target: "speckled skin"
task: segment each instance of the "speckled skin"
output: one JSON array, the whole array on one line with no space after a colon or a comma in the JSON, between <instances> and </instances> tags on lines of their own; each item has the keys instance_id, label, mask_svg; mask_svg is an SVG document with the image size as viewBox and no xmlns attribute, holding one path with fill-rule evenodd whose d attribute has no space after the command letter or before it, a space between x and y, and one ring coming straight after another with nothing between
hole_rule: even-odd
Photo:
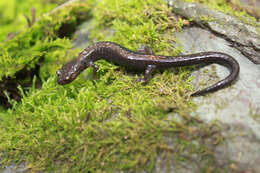
<instances>
[{"instance_id":1,"label":"speckled skin","mask_svg":"<svg viewBox=\"0 0 260 173\"><path fill-rule=\"evenodd\" d=\"M201 95L218 90L231 84L238 77L239 71L239 65L237 61L232 57L226 54L218 52L206 52L194 54L177 56L169 56L153 55L152 50L144 46L140 51L136 52L132 51L117 44L112 42L98 42L93 45L83 50L79 55L79 56L63 66L57 73L58 77L58 83L62 85L72 82L81 72L90 66L94 68L94 75L98 69L98 66L94 62L100 59L104 59L115 63L119 65L124 66L128 69L145 71L144 82L148 82L150 78L152 72L157 69L164 69L174 67L186 66L198 64L203 63L215 63L223 65L229 68L231 72L226 78L207 88L196 92L191 95L192 96Z\"/></svg>"}]
</instances>

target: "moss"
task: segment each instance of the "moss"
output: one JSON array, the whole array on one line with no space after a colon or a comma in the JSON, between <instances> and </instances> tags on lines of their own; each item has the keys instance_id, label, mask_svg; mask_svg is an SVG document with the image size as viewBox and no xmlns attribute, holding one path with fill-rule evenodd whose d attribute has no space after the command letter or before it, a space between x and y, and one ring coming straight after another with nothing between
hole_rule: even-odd
<instances>
[{"instance_id":1,"label":"moss","mask_svg":"<svg viewBox=\"0 0 260 173\"><path fill-rule=\"evenodd\" d=\"M83 20L87 20L91 16L90 11L93 1L86 3L80 1L70 6L63 8L63 10L59 10L52 14L43 16L31 27L26 30L22 31L12 39L10 39L4 42L0 43L0 97L1 105L5 107L10 107L10 103L7 101L7 97L12 98L19 101L21 97L19 92L16 86L20 85L24 88L30 87L34 75L38 77L38 85L40 84L40 80L45 80L52 74L54 74L58 67L70 56L75 56L76 51L71 51L72 44L69 38L75 29Z\"/></svg>"},{"instance_id":2,"label":"moss","mask_svg":"<svg viewBox=\"0 0 260 173\"><path fill-rule=\"evenodd\" d=\"M29 68L33 68L38 63L40 59L47 57L48 61L57 61L57 59L64 59L64 52L73 46L67 38L61 39L58 37L63 37L63 27L66 26L69 28L75 28L79 24L80 18L87 19L89 16L88 12L90 7L89 4L80 4L80 3L65 9L51 16L42 17L40 21L34 24L34 26L19 34L15 38L10 40L6 42L0 43L0 47L1 51L0 56L0 80L9 77L13 77L17 72L26 67Z\"/></svg>"},{"instance_id":3,"label":"moss","mask_svg":"<svg viewBox=\"0 0 260 173\"><path fill-rule=\"evenodd\" d=\"M141 45L145 45L149 46L158 54L175 55L180 53L181 49L177 47L173 47L173 43L177 41L170 35L174 32L180 30L184 24L183 20L175 18L171 11L171 8L166 5L163 1L159 0L137 1L111 1L109 4L106 0L97 4L93 14L96 19L95 24L96 30L92 33L91 38L95 38L95 40L104 40L104 39L112 41L117 42L131 49L137 49ZM105 32L101 32L105 30L109 32L113 31L109 38ZM107 30L108 26L111 29L108 31Z\"/></svg>"},{"instance_id":4,"label":"moss","mask_svg":"<svg viewBox=\"0 0 260 173\"><path fill-rule=\"evenodd\" d=\"M134 170L143 169L148 166L153 169L157 153L165 151L177 157L180 162L189 159L183 156L183 152L196 153L210 156L210 150L204 145L202 141L208 138L205 136L210 131L209 127L200 125L198 128L199 123L196 119L190 118L187 114L193 106L188 101L189 98L182 98L187 89L183 88L179 89L179 85L189 88L184 79L188 76L182 75L183 79L180 79L178 75L166 72L161 75L156 75L149 85L145 86L136 83L137 78L134 78L116 69L107 68L108 72L100 77L99 81L82 80L78 80L73 84L65 86L58 86L55 77L49 78L44 84L41 90L32 88L23 99L21 103L16 103L14 108L6 113L0 115L1 119L1 141L0 148L9 158L6 162L20 161L22 155L29 165L26 166L34 171L39 170L50 171L56 169L63 172L84 172L88 171L95 172L101 171L112 172L112 170ZM175 149L171 151L165 143L165 137L176 139ZM167 113L170 109L174 109L174 112L181 115L182 122L176 121L178 116L173 116L173 119L169 119ZM201 141L199 146L190 141Z\"/></svg>"},{"instance_id":5,"label":"moss","mask_svg":"<svg viewBox=\"0 0 260 173\"><path fill-rule=\"evenodd\" d=\"M36 17L38 17L42 14L47 12L52 9L60 3L64 2L64 0L54 0L50 1L38 0L29 0L25 1L13 0L9 0L7 1L1 1L0 4L0 15L1 19L0 24L1 24L0 33L1 33L0 38L0 42L4 41L5 40L7 36L20 31L26 29L28 25L26 19L24 15L30 16L30 18L32 14L30 14L32 6L36 9Z\"/></svg>"},{"instance_id":6,"label":"moss","mask_svg":"<svg viewBox=\"0 0 260 173\"><path fill-rule=\"evenodd\" d=\"M151 172L155 166L156 157L160 153L165 153L169 156L176 158L176 164L186 162L193 162L192 154L196 155L203 172L221 172L223 168L219 168L214 162L213 154L214 146L222 142L223 138L217 124L205 125L189 114L196 108L189 96L192 90L190 72L190 68L179 68L175 71L169 70L155 74L147 86L137 82L139 75L125 71L124 69L102 60L97 63L100 67L98 74L98 80L84 79L91 75L88 70L72 83L64 86L57 85L56 78L53 73L59 63L67 56L72 58L78 50L68 51L71 46L71 41L67 38L59 38L61 27L66 23L77 25L79 20L74 16L88 10L90 6L80 3L60 13L61 17L47 17L26 32L11 41L5 52L6 56L14 56L16 60L11 62L4 75L14 75L15 71L11 63L20 65L33 66L43 56L45 60L41 70L43 84L41 89L36 88L35 80L31 88L27 92L20 87L22 98L21 102L12 101L14 107L4 113L0 112L0 144L1 156L6 159L1 161L3 166L15 162L26 161L26 166L30 171L61 172L114 172L118 170L136 171L145 169ZM172 47L174 41L171 35L174 31L182 29L185 20L175 18L163 0L131 0L127 1L119 0L105 0L96 4L93 10L94 29L91 35L91 39L115 41L131 49L136 49L141 44L146 44L153 48L156 53L173 55L179 53L181 49ZM12 54L10 50L21 51ZM31 55L22 58L21 55ZM23 42L22 46L16 42ZM166 142L170 140L171 144Z\"/></svg>"},{"instance_id":7,"label":"moss","mask_svg":"<svg viewBox=\"0 0 260 173\"><path fill-rule=\"evenodd\" d=\"M260 114L259 109L256 108L252 106L249 111L249 114L255 121L260 122Z\"/></svg>"}]
</instances>

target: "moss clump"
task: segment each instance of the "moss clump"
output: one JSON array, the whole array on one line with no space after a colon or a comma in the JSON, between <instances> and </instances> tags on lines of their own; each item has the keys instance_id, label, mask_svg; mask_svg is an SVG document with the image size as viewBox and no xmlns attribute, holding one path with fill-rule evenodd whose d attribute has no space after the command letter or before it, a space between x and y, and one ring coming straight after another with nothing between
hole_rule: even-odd
<instances>
[{"instance_id":1,"label":"moss clump","mask_svg":"<svg viewBox=\"0 0 260 173\"><path fill-rule=\"evenodd\" d=\"M180 47L173 47L173 43L177 41L170 35L179 30L183 27L184 23L182 19L178 19L174 16L170 7L168 7L166 3L160 0L134 1L113 1L109 2L105 0L99 3L98 3L94 11L95 21L95 30L96 31L92 32L91 38L97 40L108 40L112 41L117 42L131 49L137 49L141 45L145 45L149 46L158 54L171 55L175 55L180 53L181 49ZM110 30L106 29L110 27Z\"/></svg>"},{"instance_id":2,"label":"moss clump","mask_svg":"<svg viewBox=\"0 0 260 173\"><path fill-rule=\"evenodd\" d=\"M26 67L28 68L32 68L38 63L40 59L48 58L48 61L52 60L55 61L58 59L64 58L64 52L70 48L71 48L71 44L69 40L65 38L61 39L58 37L64 37L64 26L71 28L75 28L79 23L82 19L86 19L90 16L88 12L90 8L90 4L82 3L76 3L74 5L64 9L50 16L42 17L40 21L34 24L34 26L19 34L15 38L10 40L6 42L0 43L0 81L4 78L10 77L14 77L15 73Z\"/></svg>"},{"instance_id":3,"label":"moss clump","mask_svg":"<svg viewBox=\"0 0 260 173\"><path fill-rule=\"evenodd\" d=\"M28 163L27 167L33 171L40 171L83 172L98 172L102 171L111 172L118 170L136 170L145 169L152 170L158 152L166 152L176 158L178 163L189 159L190 153L198 154L203 153L203 158L197 157L208 163L207 167L215 167L211 162L211 150L204 145L207 135L211 131L209 127L200 125L198 121L188 116L189 111L193 107L187 97L183 99L182 97L190 86L185 82L187 75L182 75L182 79L174 73L165 73L156 75L149 85L145 86L136 83L137 77L131 77L122 71L110 67L104 69L106 73L100 76L99 81L83 80L78 80L68 86L58 86L55 77L50 78L43 85L41 90L33 88L23 98L22 103L15 103L13 109L4 114L0 114L1 122L0 150L3 151L2 155L6 157L5 163L19 162L22 157ZM173 149L165 143L165 139L171 139L175 141ZM175 114L169 117L166 113L173 109ZM202 139L200 132L204 134ZM188 152L187 156L182 152ZM183 86L186 88L177 88Z\"/></svg>"},{"instance_id":4,"label":"moss clump","mask_svg":"<svg viewBox=\"0 0 260 173\"><path fill-rule=\"evenodd\" d=\"M15 34L15 33L25 29L28 25L26 19L24 15L31 16L30 12L32 7L36 8L36 13L37 17L44 13L48 12L60 3L64 2L66 0L50 0L52 1L46 0L29 0L25 1L13 0L10 0L6 1L1 1L0 4L0 19L1 17L0 26L1 24L0 33L1 33L0 38L0 42L4 41L8 35Z\"/></svg>"},{"instance_id":5,"label":"moss clump","mask_svg":"<svg viewBox=\"0 0 260 173\"><path fill-rule=\"evenodd\" d=\"M59 10L52 14L43 16L42 18L31 27L26 30L22 31L12 39L4 42L0 43L0 95L1 106L10 107L10 103L7 101L7 97L17 100L20 100L20 94L16 87L20 85L25 88L30 86L34 75L41 78L42 80L46 80L50 75L55 73L59 63L66 61L66 58L75 55L75 51L71 51L72 43L68 38L79 24L84 20L88 19L91 15L89 14L93 1L85 3L80 1L61 10Z\"/></svg>"},{"instance_id":6,"label":"moss clump","mask_svg":"<svg viewBox=\"0 0 260 173\"><path fill-rule=\"evenodd\" d=\"M205 172L221 171L214 163L213 152L214 146L224 140L217 129L211 129L217 125L210 126L204 125L190 115L195 106L188 96L192 89L189 75L191 71L187 68L180 68L176 71L166 71L155 75L148 85L138 83L138 76L103 60L99 61L98 81L89 80L89 70L72 83L65 86L57 85L56 76L43 74L48 79L43 81L42 89L35 88L35 84L26 92L20 88L23 98L21 102L13 102L13 108L4 113L0 113L0 149L3 160L2 165L25 160L27 168L33 172L37 171L54 172L114 172L118 170L136 171L145 169L151 172L155 166L155 162L158 154L163 153L175 159L176 164L194 160L192 156L196 155L200 167ZM176 54L181 50L172 48L173 39L166 36L181 28L184 22L180 19L174 18L164 0L150 0L146 1L138 0L105 0L98 3L93 10L95 28L92 34L92 38L115 41L129 48L136 49L140 43L151 46L156 53L169 54ZM56 44L63 43L70 47L69 40L57 38L61 25L57 25L54 30L47 29L47 33L58 39L47 39L46 42L57 40ZM43 42L46 47L42 47L44 57L52 58L51 49L58 54L56 58L66 56L65 50L62 54L56 52L59 46L49 47ZM106 35L108 27L113 30L112 34ZM48 22L56 22L55 17ZM47 64L46 69L53 68ZM40 37L38 32L35 37ZM170 144L174 142L174 147ZM169 145L168 141L172 141Z\"/></svg>"}]
</instances>

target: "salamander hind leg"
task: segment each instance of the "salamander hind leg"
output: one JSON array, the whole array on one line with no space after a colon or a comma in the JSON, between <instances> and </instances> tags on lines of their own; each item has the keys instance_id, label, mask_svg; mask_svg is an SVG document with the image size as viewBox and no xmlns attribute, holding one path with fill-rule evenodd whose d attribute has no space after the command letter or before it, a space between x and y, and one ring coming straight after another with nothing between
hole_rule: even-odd
<instances>
[{"instance_id":1,"label":"salamander hind leg","mask_svg":"<svg viewBox=\"0 0 260 173\"><path fill-rule=\"evenodd\" d=\"M155 54L154 53L151 47L145 46L146 45L141 45L137 51L138 52L144 54L151 55Z\"/></svg>"},{"instance_id":2,"label":"salamander hind leg","mask_svg":"<svg viewBox=\"0 0 260 173\"><path fill-rule=\"evenodd\" d=\"M139 79L140 82L144 82L146 84L150 81L152 73L156 70L156 65L148 65L145 71L144 78Z\"/></svg>"}]
</instances>

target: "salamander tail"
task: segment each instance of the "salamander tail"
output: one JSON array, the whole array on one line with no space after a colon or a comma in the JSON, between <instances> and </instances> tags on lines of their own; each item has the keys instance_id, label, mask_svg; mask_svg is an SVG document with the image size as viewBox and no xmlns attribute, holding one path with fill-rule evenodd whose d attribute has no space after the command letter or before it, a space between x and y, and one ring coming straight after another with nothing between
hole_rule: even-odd
<instances>
[{"instance_id":1,"label":"salamander tail","mask_svg":"<svg viewBox=\"0 0 260 173\"><path fill-rule=\"evenodd\" d=\"M217 59L215 59L215 63L221 64L229 68L230 70L230 74L224 79L220 81L209 87L202 90L197 91L194 93L190 95L192 96L198 96L203 95L207 93L213 92L225 87L229 86L230 85L235 81L239 74L239 65L237 61L232 57L226 54L224 54L220 53L220 57Z\"/></svg>"}]
</instances>

